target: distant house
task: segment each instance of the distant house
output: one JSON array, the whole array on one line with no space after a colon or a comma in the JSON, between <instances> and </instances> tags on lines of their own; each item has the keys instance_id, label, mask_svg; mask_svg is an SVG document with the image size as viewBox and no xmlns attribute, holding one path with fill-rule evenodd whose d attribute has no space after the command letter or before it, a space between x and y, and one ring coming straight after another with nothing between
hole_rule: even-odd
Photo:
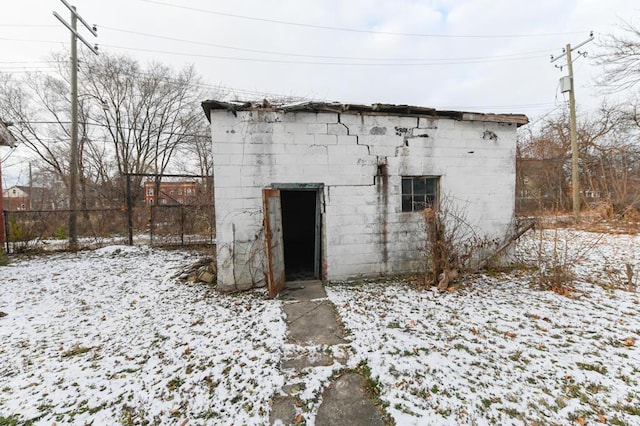
<instances>
[{"instance_id":1,"label":"distant house","mask_svg":"<svg viewBox=\"0 0 640 426\"><path fill-rule=\"evenodd\" d=\"M4 209L8 211L21 211L44 210L55 210L56 207L49 189L40 187L34 187L17 185L9 188L3 192L3 199Z\"/></svg>"},{"instance_id":2,"label":"distant house","mask_svg":"<svg viewBox=\"0 0 640 426\"><path fill-rule=\"evenodd\" d=\"M156 186L154 180L149 180L144 183L145 203L147 206L158 205L188 205L196 203L198 186L195 181L164 181L160 183L159 190L156 194Z\"/></svg>"},{"instance_id":3,"label":"distant house","mask_svg":"<svg viewBox=\"0 0 640 426\"><path fill-rule=\"evenodd\" d=\"M479 238L502 241L512 232L515 216L516 128L528 122L527 116L516 114L491 114L440 110L415 106L382 104L366 105L314 102L289 105L225 102L210 99L201 104L211 124L214 164L218 288L223 290L244 289L267 284L272 295L283 288L286 280L309 279L336 280L413 273L424 269L425 230L422 211L426 207L437 208L446 201L453 210L465 215L466 221L477 230Z\"/></svg>"}]
</instances>

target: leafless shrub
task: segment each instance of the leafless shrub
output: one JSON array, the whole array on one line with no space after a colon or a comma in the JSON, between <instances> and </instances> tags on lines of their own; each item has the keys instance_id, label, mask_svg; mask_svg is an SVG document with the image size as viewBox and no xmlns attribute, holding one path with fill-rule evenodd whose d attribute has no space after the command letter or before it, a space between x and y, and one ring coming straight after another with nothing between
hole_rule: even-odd
<instances>
[{"instance_id":1,"label":"leafless shrub","mask_svg":"<svg viewBox=\"0 0 640 426\"><path fill-rule=\"evenodd\" d=\"M428 208L423 211L426 238L425 251L426 268L423 282L425 287L435 286L441 291L446 290L463 275L471 271L484 252L499 245L499 241L479 237L474 226L467 221L464 209L457 207L452 203L445 200L439 209Z\"/></svg>"},{"instance_id":2,"label":"leafless shrub","mask_svg":"<svg viewBox=\"0 0 640 426\"><path fill-rule=\"evenodd\" d=\"M608 286L615 289L633 292L637 291L638 277L634 270L634 265L630 263L625 263L623 268L617 268L609 265L605 268L605 272L609 281Z\"/></svg>"},{"instance_id":3,"label":"leafless shrub","mask_svg":"<svg viewBox=\"0 0 640 426\"><path fill-rule=\"evenodd\" d=\"M545 231L540 229L536 257L535 282L538 288L542 290L550 290L561 295L567 296L576 291L575 282L577 277L575 273L574 266L583 260L593 248L597 245L601 238L601 235L591 240L578 243L571 246L569 240L560 238L558 229L554 228L551 240L545 237Z\"/></svg>"},{"instance_id":4,"label":"leafless shrub","mask_svg":"<svg viewBox=\"0 0 640 426\"><path fill-rule=\"evenodd\" d=\"M637 276L634 276L634 272L633 265L629 263L626 263L625 265L626 279L627 277L626 283L625 283L628 290L635 290L637 287Z\"/></svg>"}]
</instances>

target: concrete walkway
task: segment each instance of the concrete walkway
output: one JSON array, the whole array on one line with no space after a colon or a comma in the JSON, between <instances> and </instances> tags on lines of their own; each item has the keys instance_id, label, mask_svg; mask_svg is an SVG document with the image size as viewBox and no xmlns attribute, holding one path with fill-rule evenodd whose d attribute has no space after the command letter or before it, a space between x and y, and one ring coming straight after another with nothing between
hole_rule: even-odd
<instances>
[{"instance_id":1,"label":"concrete walkway","mask_svg":"<svg viewBox=\"0 0 640 426\"><path fill-rule=\"evenodd\" d=\"M305 385L295 377L302 376L307 369L333 365L337 363L346 365L346 350L342 359L326 353L317 353L304 349L310 346L348 344L343 335L342 327L338 319L334 305L328 299L321 281L298 281L287 283L280 296L284 303L283 308L287 318L288 342L296 347L297 351L282 361L281 368L289 373L290 380L283 388L284 394L273 399L270 423L281 422L286 425L308 420L307 414L300 409L296 396ZM336 425L384 425L380 410L366 394L367 385L366 379L356 372L348 371L338 376L323 392L315 420L315 426Z\"/></svg>"}]
</instances>

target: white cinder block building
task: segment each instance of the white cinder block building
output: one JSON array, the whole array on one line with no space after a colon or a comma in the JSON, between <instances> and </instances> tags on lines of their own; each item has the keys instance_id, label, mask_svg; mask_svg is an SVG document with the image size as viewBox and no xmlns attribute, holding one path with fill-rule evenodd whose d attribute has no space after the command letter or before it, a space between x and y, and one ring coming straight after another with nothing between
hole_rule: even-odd
<instances>
[{"instance_id":1,"label":"white cinder block building","mask_svg":"<svg viewBox=\"0 0 640 426\"><path fill-rule=\"evenodd\" d=\"M503 240L510 232L514 222L515 185L516 128L528 122L526 115L501 115L438 110L422 107L374 104L370 106L332 103L309 103L276 106L268 104L232 103L209 100L202 104L210 123L213 141L217 246L218 287L222 290L244 289L269 284L272 295L280 290L286 280L309 279L336 280L410 273L423 270L425 237L422 210L427 206L436 206L446 198L484 238Z\"/></svg>"}]
</instances>

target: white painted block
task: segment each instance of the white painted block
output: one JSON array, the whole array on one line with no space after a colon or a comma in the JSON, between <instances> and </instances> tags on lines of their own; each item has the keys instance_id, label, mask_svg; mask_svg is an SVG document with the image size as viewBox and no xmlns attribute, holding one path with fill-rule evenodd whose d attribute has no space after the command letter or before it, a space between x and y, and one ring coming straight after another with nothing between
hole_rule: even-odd
<instances>
[{"instance_id":1,"label":"white painted block","mask_svg":"<svg viewBox=\"0 0 640 426\"><path fill-rule=\"evenodd\" d=\"M217 154L242 154L244 149L242 143L234 143L228 142L230 143L217 143L214 152L214 156Z\"/></svg>"},{"instance_id":2,"label":"white painted block","mask_svg":"<svg viewBox=\"0 0 640 426\"><path fill-rule=\"evenodd\" d=\"M338 136L337 141L338 145L357 145L359 141L359 137L356 135L340 135L342 136Z\"/></svg>"},{"instance_id":3,"label":"white painted block","mask_svg":"<svg viewBox=\"0 0 640 426\"><path fill-rule=\"evenodd\" d=\"M227 127L226 129L220 129L214 128L212 132L212 142L217 143L233 142L242 141L243 135L238 133L232 128Z\"/></svg>"},{"instance_id":4,"label":"white painted block","mask_svg":"<svg viewBox=\"0 0 640 426\"><path fill-rule=\"evenodd\" d=\"M383 115L363 115L362 125L370 127L387 127L394 131L404 129L409 129L418 126L418 117L412 117L389 116Z\"/></svg>"},{"instance_id":5,"label":"white painted block","mask_svg":"<svg viewBox=\"0 0 640 426\"><path fill-rule=\"evenodd\" d=\"M289 155L293 155L298 157L299 160L308 155L315 156L328 156L328 151L327 146L322 145L306 144L292 144L286 146L285 153Z\"/></svg>"},{"instance_id":6,"label":"white painted block","mask_svg":"<svg viewBox=\"0 0 640 426\"><path fill-rule=\"evenodd\" d=\"M297 136L298 135L303 135L307 134L307 130L309 123L295 122L287 122L282 124L286 127L285 128L284 133L291 133Z\"/></svg>"},{"instance_id":7,"label":"white painted block","mask_svg":"<svg viewBox=\"0 0 640 426\"><path fill-rule=\"evenodd\" d=\"M292 141L296 144L303 145L311 145L315 144L315 139L314 135L302 134L296 134L294 135L293 136L294 140Z\"/></svg>"},{"instance_id":8,"label":"white painted block","mask_svg":"<svg viewBox=\"0 0 640 426\"><path fill-rule=\"evenodd\" d=\"M314 137L314 144L321 145L336 145L338 142L338 138L336 135L320 134L315 134Z\"/></svg>"},{"instance_id":9,"label":"white painted block","mask_svg":"<svg viewBox=\"0 0 640 426\"><path fill-rule=\"evenodd\" d=\"M294 114L295 118L295 122L302 123L316 123L318 122L316 113L306 112L295 112Z\"/></svg>"},{"instance_id":10,"label":"white painted block","mask_svg":"<svg viewBox=\"0 0 640 426\"><path fill-rule=\"evenodd\" d=\"M420 117L418 121L418 127L421 129L437 129L438 127L439 121L440 119L433 117L435 118L427 117Z\"/></svg>"},{"instance_id":11,"label":"white painted block","mask_svg":"<svg viewBox=\"0 0 640 426\"><path fill-rule=\"evenodd\" d=\"M302 175L305 181L312 181L317 182L322 180L328 173L328 165L304 165L302 168Z\"/></svg>"},{"instance_id":12,"label":"white painted block","mask_svg":"<svg viewBox=\"0 0 640 426\"><path fill-rule=\"evenodd\" d=\"M443 118L439 118L437 124L437 128L442 132L455 129L457 121L452 119Z\"/></svg>"},{"instance_id":13,"label":"white painted block","mask_svg":"<svg viewBox=\"0 0 640 426\"><path fill-rule=\"evenodd\" d=\"M307 126L306 130L306 134L315 135L319 134L323 135L327 135L328 131L328 125L325 123L308 123Z\"/></svg>"},{"instance_id":14,"label":"white painted block","mask_svg":"<svg viewBox=\"0 0 640 426\"><path fill-rule=\"evenodd\" d=\"M340 123L332 123L327 125L327 133L333 135L348 135L348 128L344 125Z\"/></svg>"},{"instance_id":15,"label":"white painted block","mask_svg":"<svg viewBox=\"0 0 640 426\"><path fill-rule=\"evenodd\" d=\"M355 113L344 112L339 115L340 122L349 127L353 126L362 125L363 123L363 117L361 114Z\"/></svg>"},{"instance_id":16,"label":"white painted block","mask_svg":"<svg viewBox=\"0 0 640 426\"><path fill-rule=\"evenodd\" d=\"M287 153L287 147L291 145L288 143L278 143L274 141L275 142L268 145L264 145L264 153L274 155L279 155Z\"/></svg>"},{"instance_id":17,"label":"white painted block","mask_svg":"<svg viewBox=\"0 0 640 426\"><path fill-rule=\"evenodd\" d=\"M338 113L322 112L321 113L317 113L317 118L316 118L318 123L338 123Z\"/></svg>"},{"instance_id":18,"label":"white painted block","mask_svg":"<svg viewBox=\"0 0 640 426\"><path fill-rule=\"evenodd\" d=\"M276 133L278 134L274 134L268 135L268 138L264 140L269 143L290 144L295 142L295 135L290 133Z\"/></svg>"}]
</instances>

